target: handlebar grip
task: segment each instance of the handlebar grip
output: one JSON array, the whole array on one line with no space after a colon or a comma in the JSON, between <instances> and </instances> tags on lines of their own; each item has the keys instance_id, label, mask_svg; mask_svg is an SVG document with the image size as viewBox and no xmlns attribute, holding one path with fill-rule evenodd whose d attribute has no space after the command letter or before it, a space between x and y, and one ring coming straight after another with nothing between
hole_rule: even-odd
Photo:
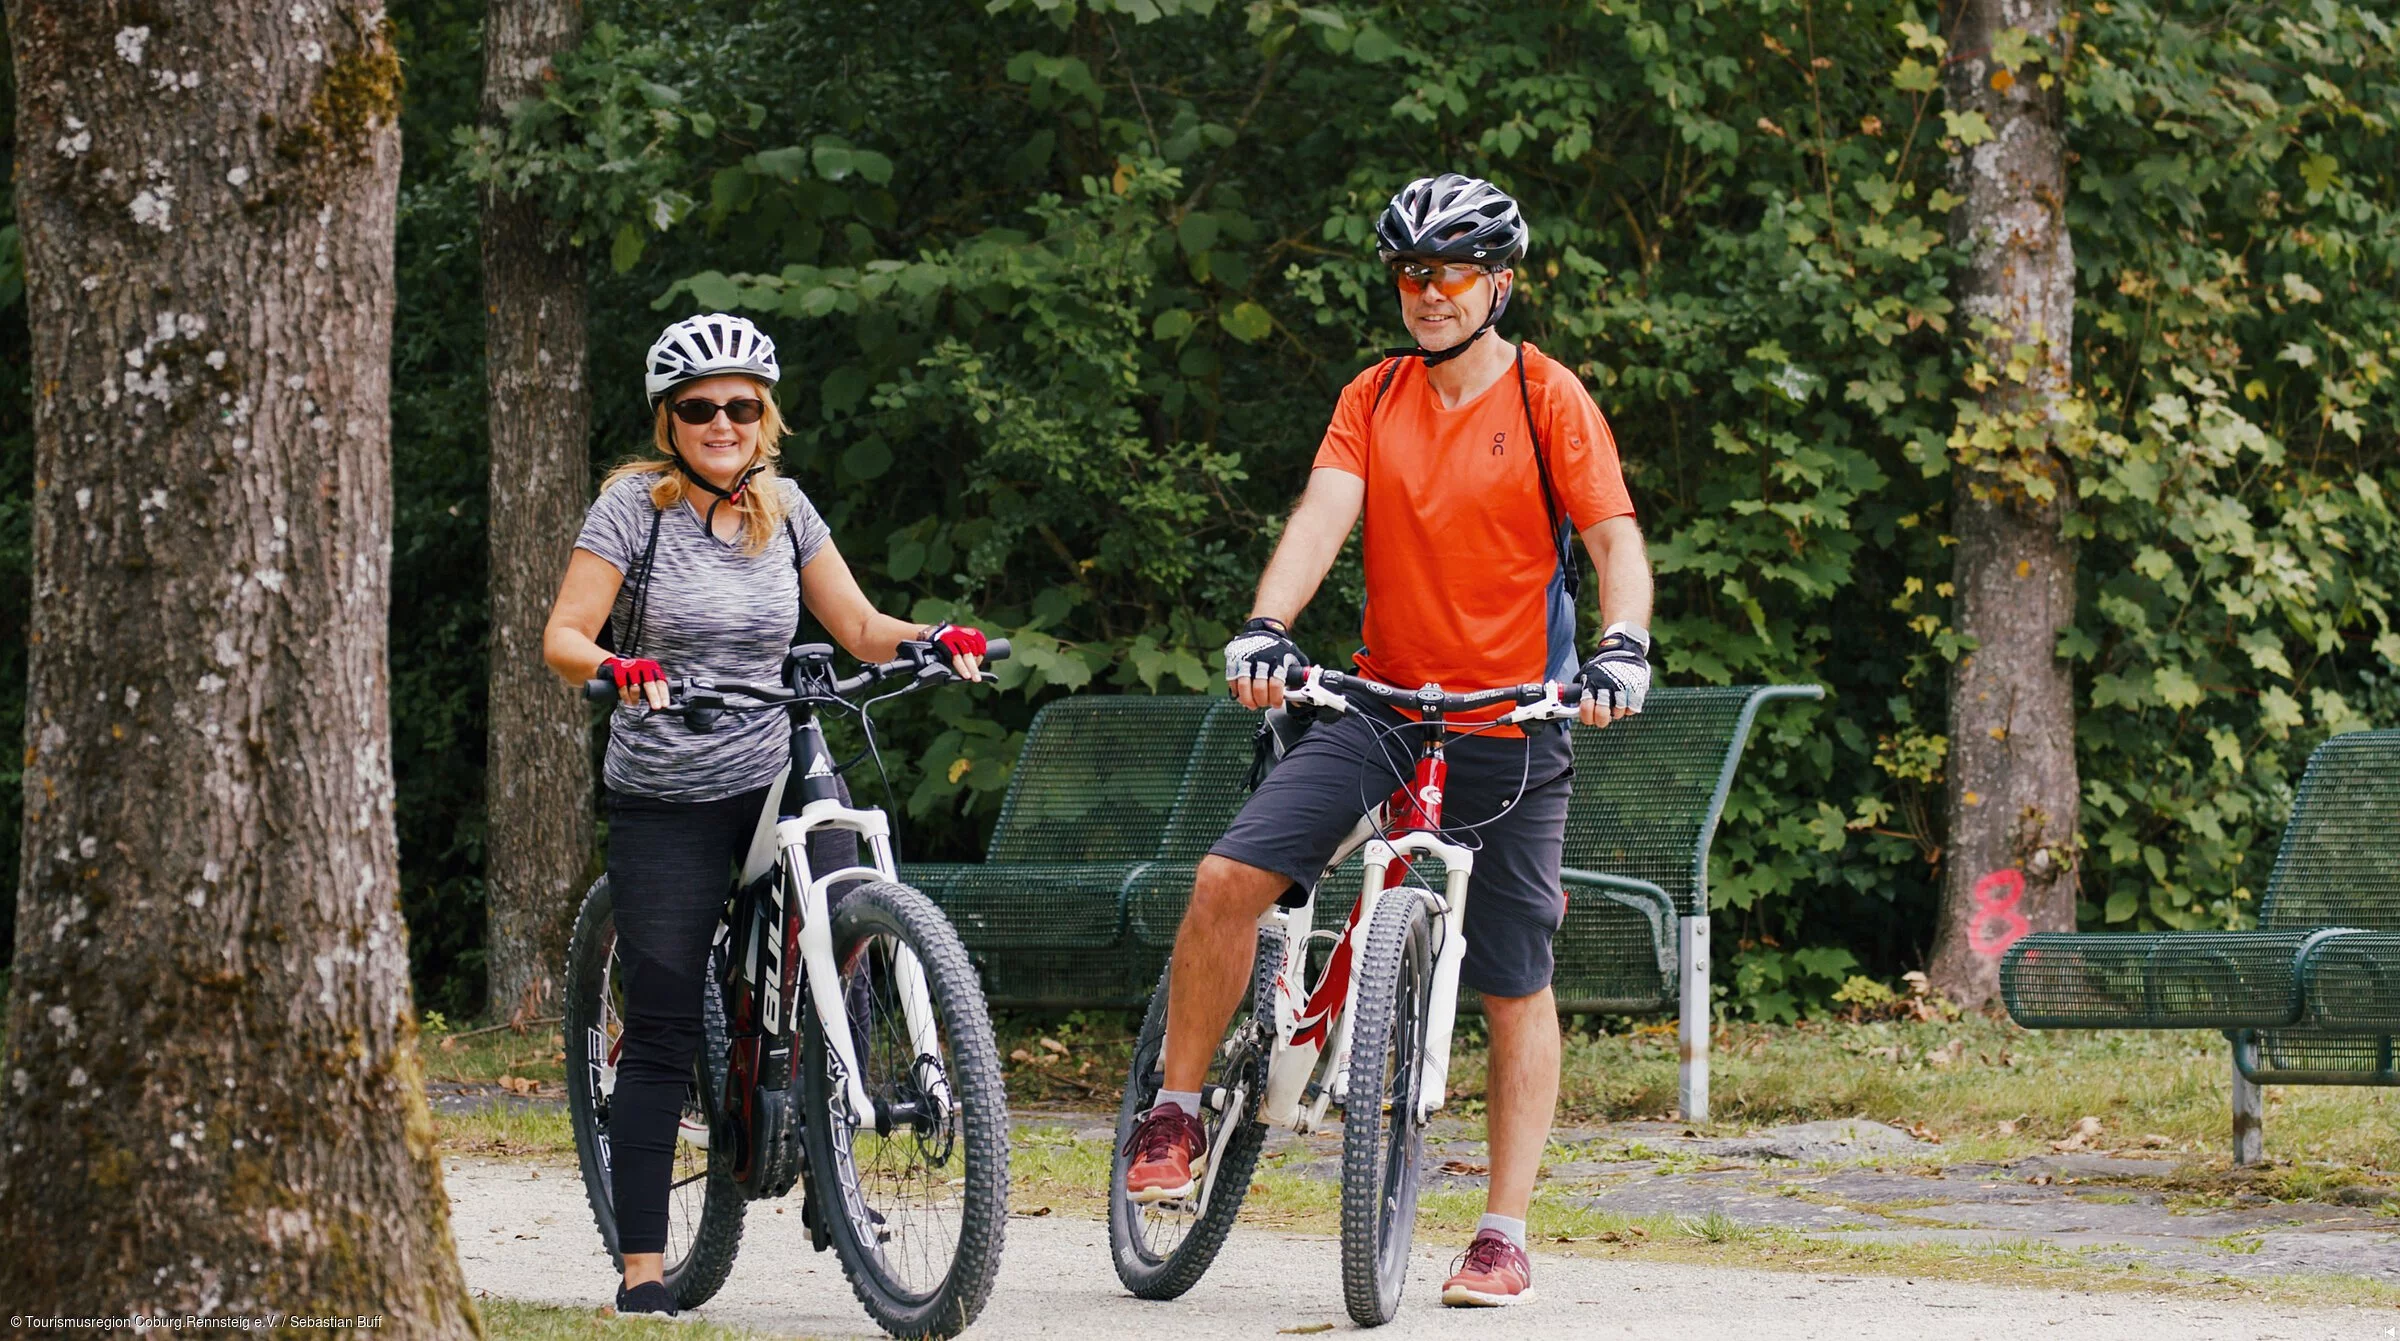
<instances>
[{"instance_id":1,"label":"handlebar grip","mask_svg":"<svg viewBox=\"0 0 2400 1341\"><path fill-rule=\"evenodd\" d=\"M1012 648L1008 639L1002 638L988 639L984 660L989 661L1007 660L1012 654Z\"/></svg>"},{"instance_id":2,"label":"handlebar grip","mask_svg":"<svg viewBox=\"0 0 2400 1341\"><path fill-rule=\"evenodd\" d=\"M599 677L588 681L581 691L587 700L602 701L613 699L618 696L618 690L613 678Z\"/></svg>"}]
</instances>

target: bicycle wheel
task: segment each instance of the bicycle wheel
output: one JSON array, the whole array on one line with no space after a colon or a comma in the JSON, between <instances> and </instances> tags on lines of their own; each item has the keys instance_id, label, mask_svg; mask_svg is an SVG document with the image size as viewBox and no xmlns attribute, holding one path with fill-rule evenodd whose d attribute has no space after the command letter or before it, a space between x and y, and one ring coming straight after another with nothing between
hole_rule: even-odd
<instances>
[{"instance_id":1,"label":"bicycle wheel","mask_svg":"<svg viewBox=\"0 0 2400 1341\"><path fill-rule=\"evenodd\" d=\"M603 876L587 893L570 939L561 1025L570 1117L586 1192L598 1230L613 1261L622 1266L613 1196L609 1119L624 1021L623 983L617 952L610 882ZM723 1128L718 1120L727 1034L718 972L705 974L704 1041L686 1097L671 1179L664 1281L681 1308L695 1307L713 1296L726 1280L740 1244L746 1199L731 1179L727 1161L711 1161L712 1135Z\"/></svg>"},{"instance_id":2,"label":"bicycle wheel","mask_svg":"<svg viewBox=\"0 0 2400 1341\"><path fill-rule=\"evenodd\" d=\"M1378 900L1359 969L1344 1126L1341 1247L1345 1300L1350 1317L1364 1327L1389 1322L1399 1308L1416 1216L1424 1131L1416 1106L1433 970L1433 920L1427 903L1412 890L1393 889Z\"/></svg>"},{"instance_id":3,"label":"bicycle wheel","mask_svg":"<svg viewBox=\"0 0 2400 1341\"><path fill-rule=\"evenodd\" d=\"M988 1296L1003 1244L1008 1176L1008 1123L997 1051L981 988L955 931L926 896L907 886L869 881L847 894L831 917L834 954L862 1083L877 1111L855 1114L812 1004L804 1014L803 1116L811 1199L862 1305L883 1329L899 1337L949 1337L973 1322ZM929 1040L915 1041L904 1008L903 979L913 965L920 970L934 1010Z\"/></svg>"},{"instance_id":4,"label":"bicycle wheel","mask_svg":"<svg viewBox=\"0 0 2400 1341\"><path fill-rule=\"evenodd\" d=\"M1116 1128L1116 1145L1110 1173L1110 1239L1118 1278L1137 1297L1156 1300L1176 1299L1195 1285L1214 1261L1245 1200L1266 1133L1257 1116L1264 1096L1271 1040L1274 977L1284 950L1280 933L1260 933L1249 1000L1237 1014L1204 1079L1202 1122L1213 1157L1197 1200L1138 1204L1125 1191L1133 1126L1154 1103L1163 1082L1162 1057L1168 1007L1170 973L1163 970L1136 1041L1130 1073Z\"/></svg>"}]
</instances>

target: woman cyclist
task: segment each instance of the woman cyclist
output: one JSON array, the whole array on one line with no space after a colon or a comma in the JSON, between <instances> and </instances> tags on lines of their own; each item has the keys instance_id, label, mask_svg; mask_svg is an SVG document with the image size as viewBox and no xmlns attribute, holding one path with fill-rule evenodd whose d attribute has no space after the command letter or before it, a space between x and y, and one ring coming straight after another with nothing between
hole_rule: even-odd
<instances>
[{"instance_id":1,"label":"woman cyclist","mask_svg":"<svg viewBox=\"0 0 2400 1341\"><path fill-rule=\"evenodd\" d=\"M704 734L668 713L667 673L778 683L803 603L837 643L862 660L889 661L905 641L937 643L963 678L977 679L987 640L977 629L949 624L924 627L879 612L868 602L809 499L775 469L785 425L770 391L780 376L772 342L744 317L706 313L668 326L649 351L645 376L656 453L611 471L578 536L543 642L546 664L577 687L606 674L620 691L605 758L608 858L625 995L624 1031L611 1112L612 1186L624 1272L615 1303L620 1314L677 1312L662 1279L669 1190L679 1119L703 1034L703 978L731 867L746 849L771 784L788 762L788 723L782 713L729 713ZM595 640L613 618L615 652Z\"/></svg>"}]
</instances>

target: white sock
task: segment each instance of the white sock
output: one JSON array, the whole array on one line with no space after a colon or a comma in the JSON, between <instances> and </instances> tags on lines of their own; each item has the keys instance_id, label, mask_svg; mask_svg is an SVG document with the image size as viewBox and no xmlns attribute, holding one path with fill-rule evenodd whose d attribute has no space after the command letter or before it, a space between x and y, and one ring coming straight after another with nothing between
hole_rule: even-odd
<instances>
[{"instance_id":1,"label":"white sock","mask_svg":"<svg viewBox=\"0 0 2400 1341\"><path fill-rule=\"evenodd\" d=\"M1500 1230L1521 1252L1526 1251L1526 1236L1527 1228L1525 1220L1486 1213L1480 1217L1477 1226L1478 1234L1486 1230Z\"/></svg>"},{"instance_id":2,"label":"white sock","mask_svg":"<svg viewBox=\"0 0 2400 1341\"><path fill-rule=\"evenodd\" d=\"M1183 1109L1185 1113L1195 1118L1199 1118L1201 1114L1201 1096L1199 1092L1168 1091L1160 1090L1153 1111L1168 1104L1173 1104Z\"/></svg>"}]
</instances>

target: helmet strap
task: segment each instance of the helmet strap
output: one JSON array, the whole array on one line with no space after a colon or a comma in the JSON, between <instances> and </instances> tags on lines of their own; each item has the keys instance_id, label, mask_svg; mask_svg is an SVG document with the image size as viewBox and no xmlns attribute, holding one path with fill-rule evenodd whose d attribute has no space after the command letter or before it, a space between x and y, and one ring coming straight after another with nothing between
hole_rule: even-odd
<instances>
[{"instance_id":1,"label":"helmet strap","mask_svg":"<svg viewBox=\"0 0 2400 1341\"><path fill-rule=\"evenodd\" d=\"M690 467L678 450L671 448L674 464L687 480L715 498L704 517L704 524L713 532L714 513L721 504L731 502L738 508L752 478L767 469L763 463L752 465L737 479L731 489L721 488Z\"/></svg>"}]
</instances>

